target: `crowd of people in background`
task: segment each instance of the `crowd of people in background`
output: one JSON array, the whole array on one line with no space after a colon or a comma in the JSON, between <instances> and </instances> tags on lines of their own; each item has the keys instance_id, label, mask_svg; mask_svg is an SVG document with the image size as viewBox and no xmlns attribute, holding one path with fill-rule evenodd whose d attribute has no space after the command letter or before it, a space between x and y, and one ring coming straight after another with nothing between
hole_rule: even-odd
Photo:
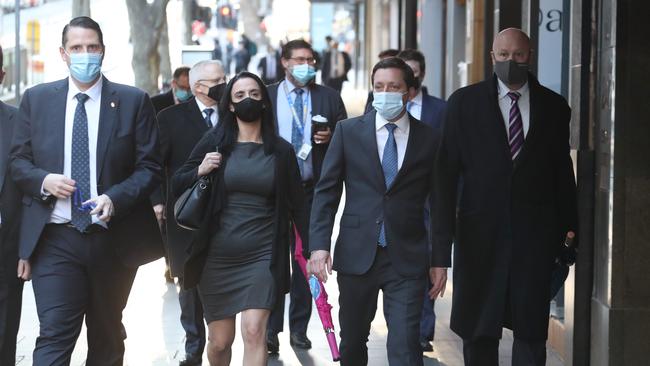
<instances>
[{"instance_id":1,"label":"crowd of people in background","mask_svg":"<svg viewBox=\"0 0 650 366\"><path fill-rule=\"evenodd\" d=\"M491 56L496 73L483 82L458 90L446 102L429 94L425 85L426 59L416 49L384 50L370 73L371 86L363 115L349 117L340 92L351 68L351 57L329 36L327 49L319 55L305 39L289 40L277 50L269 46L252 73L248 71L258 46L246 37L224 56L217 40L212 59L175 69L170 90L151 98L141 90L109 81L100 71L105 48L100 26L89 17L76 17L63 28L60 52L71 77L27 89L17 109L0 103L0 238L2 246L0 285L0 364L14 364L23 281L32 280L40 328L33 355L34 365L68 365L84 320L87 327L87 365L122 365L126 332L121 319L138 267L165 255L169 278L179 280L180 325L185 331L185 357L178 365L201 365L204 350L211 365L230 365L237 315L241 315L244 365L263 365L280 350L278 334L284 330L285 294L289 294L290 346L309 350L313 345L307 334L313 304L308 283L295 258L298 239L308 260L307 272L325 283L335 269L338 283L341 365L368 365L368 338L380 291L388 329L387 352L389 365L422 365L423 352L431 352L435 325L434 299L444 294L454 244L454 297L450 328L463 338L465 365L498 365L498 346L503 326L514 329L513 365L545 365L551 271L555 262L570 255L562 244L576 229L575 182L568 145L569 109L563 98L539 84L527 68L531 51L528 36L519 29L506 29L495 37ZM190 230L173 219L176 200L197 186L204 192L199 224ZM346 198L333 256L331 238L344 186ZM232 59L236 74L228 76ZM323 85L315 83L319 70Z\"/></svg>"}]
</instances>

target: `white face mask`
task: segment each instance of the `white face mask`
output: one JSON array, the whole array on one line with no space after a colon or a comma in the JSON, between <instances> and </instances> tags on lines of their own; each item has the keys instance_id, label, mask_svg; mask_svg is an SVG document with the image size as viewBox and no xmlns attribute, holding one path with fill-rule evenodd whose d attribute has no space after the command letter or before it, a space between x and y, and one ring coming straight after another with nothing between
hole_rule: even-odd
<instances>
[{"instance_id":1,"label":"white face mask","mask_svg":"<svg viewBox=\"0 0 650 366\"><path fill-rule=\"evenodd\" d=\"M89 83L96 79L101 70L102 59L103 55L100 53L75 53L69 54L66 52L70 60L69 70L72 77L82 83Z\"/></svg>"},{"instance_id":2,"label":"white face mask","mask_svg":"<svg viewBox=\"0 0 650 366\"><path fill-rule=\"evenodd\" d=\"M372 105L376 110L384 119L388 120L392 120L396 118L401 114L404 109L403 95L406 93L394 92L373 92L373 101Z\"/></svg>"}]
</instances>

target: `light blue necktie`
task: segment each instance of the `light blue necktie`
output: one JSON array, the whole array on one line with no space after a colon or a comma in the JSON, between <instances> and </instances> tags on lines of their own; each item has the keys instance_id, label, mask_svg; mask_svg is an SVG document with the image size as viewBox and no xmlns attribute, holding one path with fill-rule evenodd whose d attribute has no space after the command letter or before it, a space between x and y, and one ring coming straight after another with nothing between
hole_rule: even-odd
<instances>
[{"instance_id":1,"label":"light blue necktie","mask_svg":"<svg viewBox=\"0 0 650 366\"><path fill-rule=\"evenodd\" d=\"M398 169L398 157L396 139L395 141L394 132L397 127L394 123L388 123L384 126L389 132L387 140L384 148L382 162L382 168L385 180L386 190L388 190L397 175ZM384 212L384 221L381 223L378 241L379 246L386 247L387 243L384 223L386 214Z\"/></svg>"},{"instance_id":2,"label":"light blue necktie","mask_svg":"<svg viewBox=\"0 0 650 366\"><path fill-rule=\"evenodd\" d=\"M71 223L79 232L85 232L92 222L91 217L87 212L80 210L80 207L73 207L79 205L90 198L90 170L88 126L87 115L84 104L89 98L87 94L79 93L75 97L78 101L74 115L71 152L71 178L75 181L79 199L72 205L71 214Z\"/></svg>"},{"instance_id":3,"label":"light blue necktie","mask_svg":"<svg viewBox=\"0 0 650 366\"><path fill-rule=\"evenodd\" d=\"M296 154L298 154L302 147L304 140L303 130L304 126L303 115L303 101L302 97L304 90L300 88L296 88L294 91L296 94L293 105L294 111L295 109L295 114L298 118L298 120L292 122L292 134L291 141L294 148ZM298 158L298 163L301 175L302 177L304 174L304 159Z\"/></svg>"}]
</instances>

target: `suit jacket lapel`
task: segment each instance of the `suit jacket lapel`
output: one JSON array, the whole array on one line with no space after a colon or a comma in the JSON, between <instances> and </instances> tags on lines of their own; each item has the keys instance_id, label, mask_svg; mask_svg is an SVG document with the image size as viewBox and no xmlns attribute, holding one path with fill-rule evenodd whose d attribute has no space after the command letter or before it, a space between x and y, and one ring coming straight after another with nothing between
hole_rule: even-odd
<instances>
[{"instance_id":1,"label":"suit jacket lapel","mask_svg":"<svg viewBox=\"0 0 650 366\"><path fill-rule=\"evenodd\" d=\"M206 122L205 124L205 119L202 112L194 99L189 100L186 105L188 112L188 116L190 120L190 124L196 128L203 133L208 129Z\"/></svg>"},{"instance_id":2,"label":"suit jacket lapel","mask_svg":"<svg viewBox=\"0 0 650 366\"><path fill-rule=\"evenodd\" d=\"M119 100L118 96L111 86L111 83L104 77L102 86L98 133L97 142L97 181L99 182L103 168L106 152L109 142L113 135L113 131L116 125L117 112L119 109Z\"/></svg>"},{"instance_id":3,"label":"suit jacket lapel","mask_svg":"<svg viewBox=\"0 0 650 366\"><path fill-rule=\"evenodd\" d=\"M320 91L316 85L313 85L309 88L310 92L311 114L311 116L321 115L326 116L327 114L321 109L323 108L322 103L322 98L320 98ZM306 124L307 122L311 123L311 121L304 121ZM327 121L330 122L332 121Z\"/></svg>"},{"instance_id":4,"label":"suit jacket lapel","mask_svg":"<svg viewBox=\"0 0 650 366\"><path fill-rule=\"evenodd\" d=\"M46 146L44 146L44 151L49 151L53 152L53 158L54 164L51 171L63 174L64 166L65 123L67 103L68 87L68 79L66 78L54 84L51 97L48 100L46 109L52 117L46 119L47 126L43 126L48 132L48 138L44 139Z\"/></svg>"},{"instance_id":5,"label":"suit jacket lapel","mask_svg":"<svg viewBox=\"0 0 650 366\"><path fill-rule=\"evenodd\" d=\"M363 116L363 122L364 126L361 130L362 135L360 139L365 150L361 156L368 156L370 159L370 169L373 173L374 177L373 177L381 191L386 191L385 181L380 159L379 160L375 123L375 119L376 113L374 111Z\"/></svg>"},{"instance_id":6,"label":"suit jacket lapel","mask_svg":"<svg viewBox=\"0 0 650 366\"><path fill-rule=\"evenodd\" d=\"M484 83L488 89L488 103L490 115L494 116L494 118L488 118L493 126L489 126L489 129L494 129L497 133L501 142L502 148L502 152L509 161L513 161L510 152L508 137L506 129L506 125L498 103L497 81L496 76L493 75L492 82Z\"/></svg>"}]
</instances>

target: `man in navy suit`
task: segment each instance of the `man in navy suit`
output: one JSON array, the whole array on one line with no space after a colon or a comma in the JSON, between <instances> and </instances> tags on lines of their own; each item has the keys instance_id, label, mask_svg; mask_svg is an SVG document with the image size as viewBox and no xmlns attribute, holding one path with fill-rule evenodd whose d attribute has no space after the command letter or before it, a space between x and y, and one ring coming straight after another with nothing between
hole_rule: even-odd
<instances>
[{"instance_id":1,"label":"man in navy suit","mask_svg":"<svg viewBox=\"0 0 650 366\"><path fill-rule=\"evenodd\" d=\"M18 262L18 231L20 219L21 197L9 173L9 152L13 129L16 120L17 111L15 107L7 105L0 101L0 365L15 365L16 343L21 311L23 283L16 275L16 266ZM4 77L2 48L0 46L0 85Z\"/></svg>"},{"instance_id":2,"label":"man in navy suit","mask_svg":"<svg viewBox=\"0 0 650 366\"><path fill-rule=\"evenodd\" d=\"M407 103L407 109L412 116L434 129L435 138L439 139L443 116L446 106L446 102L428 94L426 88L422 84L424 79L426 68L425 56L420 51L413 49L405 49L399 53L397 57L402 59L411 67L418 82L417 95ZM420 342L423 352L429 352L433 351L432 343L434 338L436 317L434 310L434 301L429 296L425 296L423 302L422 315L420 325ZM430 207L425 207L425 218L429 217ZM430 290L432 284L428 282L425 293Z\"/></svg>"},{"instance_id":3,"label":"man in navy suit","mask_svg":"<svg viewBox=\"0 0 650 366\"><path fill-rule=\"evenodd\" d=\"M13 178L23 194L22 225L20 229L18 275L24 279L32 278L40 329L33 356L33 365L68 365L84 319L86 324L88 349L86 365L122 365L126 333L121 321L122 315L138 266L161 257L163 253L162 239L148 197L160 183L161 172L156 124L152 105L147 94L136 88L109 82L101 73L100 68L105 50L101 28L89 17L77 17L64 27L60 52L70 71L70 78L36 86L26 91L21 103L11 150L11 166Z\"/></svg>"}]
</instances>

